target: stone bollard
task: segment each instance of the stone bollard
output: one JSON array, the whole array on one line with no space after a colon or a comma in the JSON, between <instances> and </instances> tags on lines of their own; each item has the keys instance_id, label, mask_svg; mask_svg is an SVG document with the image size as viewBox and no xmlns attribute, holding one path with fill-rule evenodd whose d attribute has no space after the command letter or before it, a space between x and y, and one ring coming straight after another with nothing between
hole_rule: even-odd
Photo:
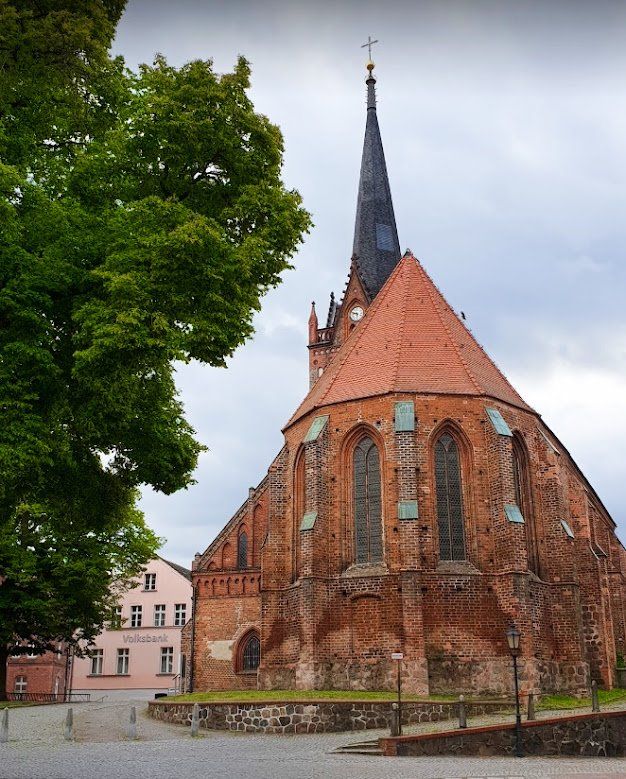
<instances>
[{"instance_id":1,"label":"stone bollard","mask_svg":"<svg viewBox=\"0 0 626 779\"><path fill-rule=\"evenodd\" d=\"M397 703L392 703L391 709L390 732L391 737L395 737L399 736L400 732L399 719L399 708Z\"/></svg>"},{"instance_id":2,"label":"stone bollard","mask_svg":"<svg viewBox=\"0 0 626 779\"><path fill-rule=\"evenodd\" d=\"M191 721L191 736L194 737L198 736L199 732L199 704L195 703L193 706Z\"/></svg>"},{"instance_id":3,"label":"stone bollard","mask_svg":"<svg viewBox=\"0 0 626 779\"><path fill-rule=\"evenodd\" d=\"M599 712L600 710L598 691L597 683L594 679L591 684L592 712Z\"/></svg>"},{"instance_id":4,"label":"stone bollard","mask_svg":"<svg viewBox=\"0 0 626 779\"><path fill-rule=\"evenodd\" d=\"M130 710L129 726L128 727L127 736L129 740L136 740L137 738L136 712L136 709L133 705Z\"/></svg>"},{"instance_id":5,"label":"stone bollard","mask_svg":"<svg viewBox=\"0 0 626 779\"><path fill-rule=\"evenodd\" d=\"M458 708L459 722L459 728L462 729L467 728L466 706L465 702L464 695L460 695L459 698Z\"/></svg>"},{"instance_id":6,"label":"stone bollard","mask_svg":"<svg viewBox=\"0 0 626 779\"><path fill-rule=\"evenodd\" d=\"M74 739L73 722L73 709L69 708L66 715L64 729L64 739L67 741L71 741Z\"/></svg>"},{"instance_id":7,"label":"stone bollard","mask_svg":"<svg viewBox=\"0 0 626 779\"><path fill-rule=\"evenodd\" d=\"M9 740L9 711L7 707L3 711L1 724L0 725L0 743L7 743Z\"/></svg>"},{"instance_id":8,"label":"stone bollard","mask_svg":"<svg viewBox=\"0 0 626 779\"><path fill-rule=\"evenodd\" d=\"M528 696L527 711L527 720L532 721L536 719L535 708L534 694L529 692Z\"/></svg>"}]
</instances>

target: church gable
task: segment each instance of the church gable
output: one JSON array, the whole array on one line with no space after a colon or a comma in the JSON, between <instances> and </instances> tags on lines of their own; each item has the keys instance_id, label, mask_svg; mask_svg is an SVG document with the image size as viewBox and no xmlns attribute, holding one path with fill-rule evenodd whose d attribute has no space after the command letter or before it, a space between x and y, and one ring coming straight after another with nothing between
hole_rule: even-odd
<instances>
[{"instance_id":1,"label":"church gable","mask_svg":"<svg viewBox=\"0 0 626 779\"><path fill-rule=\"evenodd\" d=\"M257 488L251 488L248 498L205 551L193 562L193 573L220 571L246 570L260 567L261 547L266 533L268 501L266 477Z\"/></svg>"}]
</instances>

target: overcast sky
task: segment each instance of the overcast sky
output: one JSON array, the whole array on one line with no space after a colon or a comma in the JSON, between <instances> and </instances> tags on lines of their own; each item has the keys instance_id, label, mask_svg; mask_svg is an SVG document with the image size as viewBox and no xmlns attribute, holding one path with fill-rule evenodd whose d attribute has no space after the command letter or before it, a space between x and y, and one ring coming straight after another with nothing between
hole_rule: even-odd
<instances>
[{"instance_id":1,"label":"overcast sky","mask_svg":"<svg viewBox=\"0 0 626 779\"><path fill-rule=\"evenodd\" d=\"M178 383L188 418L209 450L201 457L194 487L169 497L144 491L142 505L150 525L167 540L162 554L186 566L209 543L261 478L282 444L281 428L307 391L307 320L312 299L324 314L330 290L340 294L346 280L352 244L358 177L365 120L364 51L360 46L370 34L381 42L373 48L378 82L378 111L402 249L411 247L455 309L464 311L473 333L527 401L564 442L605 503L626 540L626 217L626 2L525 0L302 2L250 0L129 0L114 47L133 69L159 51L175 66L193 59L212 58L219 73L229 71L241 53L252 62L252 98L257 109L281 127L286 142L284 181L300 191L316 225L280 287L266 296L253 339L237 351L226 370L192 365L179 369Z\"/></svg>"}]
</instances>

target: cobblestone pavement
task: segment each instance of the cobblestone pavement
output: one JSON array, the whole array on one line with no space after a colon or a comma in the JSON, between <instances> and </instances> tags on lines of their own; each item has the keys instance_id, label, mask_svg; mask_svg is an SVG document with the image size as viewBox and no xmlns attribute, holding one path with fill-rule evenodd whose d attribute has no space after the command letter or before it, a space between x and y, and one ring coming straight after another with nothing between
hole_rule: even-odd
<instances>
[{"instance_id":1,"label":"cobblestone pavement","mask_svg":"<svg viewBox=\"0 0 626 779\"><path fill-rule=\"evenodd\" d=\"M196 739L190 738L189 729L154 721L145 714L145 702L137 702L138 741L124 741L131 701L106 701L73 705L76 741L71 743L63 741L63 723L67 706L30 707L10 710L10 743L0 745L0 779L132 779L157 777L183 779L343 779L495 779L605 779L626 778L626 760L609 759L501 758L391 758L331 754L338 746L365 738L375 738L380 732L299 736L250 735L231 733L204 733Z\"/></svg>"}]
</instances>

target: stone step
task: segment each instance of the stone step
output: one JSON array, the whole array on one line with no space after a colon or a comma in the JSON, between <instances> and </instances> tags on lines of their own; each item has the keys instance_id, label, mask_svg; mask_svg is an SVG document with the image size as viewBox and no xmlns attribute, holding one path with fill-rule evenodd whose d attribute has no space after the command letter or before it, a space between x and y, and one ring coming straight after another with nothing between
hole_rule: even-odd
<instances>
[{"instance_id":1,"label":"stone step","mask_svg":"<svg viewBox=\"0 0 626 779\"><path fill-rule=\"evenodd\" d=\"M333 752L336 754L352 754L375 755L382 755L382 751L379 746L377 740L367 740L369 741L364 741L349 743L338 748Z\"/></svg>"},{"instance_id":2,"label":"stone step","mask_svg":"<svg viewBox=\"0 0 626 779\"><path fill-rule=\"evenodd\" d=\"M381 749L377 747L362 747L358 749L351 749L347 750L342 748L340 748L334 751L334 754L353 755L367 755L382 756L383 753Z\"/></svg>"}]
</instances>

